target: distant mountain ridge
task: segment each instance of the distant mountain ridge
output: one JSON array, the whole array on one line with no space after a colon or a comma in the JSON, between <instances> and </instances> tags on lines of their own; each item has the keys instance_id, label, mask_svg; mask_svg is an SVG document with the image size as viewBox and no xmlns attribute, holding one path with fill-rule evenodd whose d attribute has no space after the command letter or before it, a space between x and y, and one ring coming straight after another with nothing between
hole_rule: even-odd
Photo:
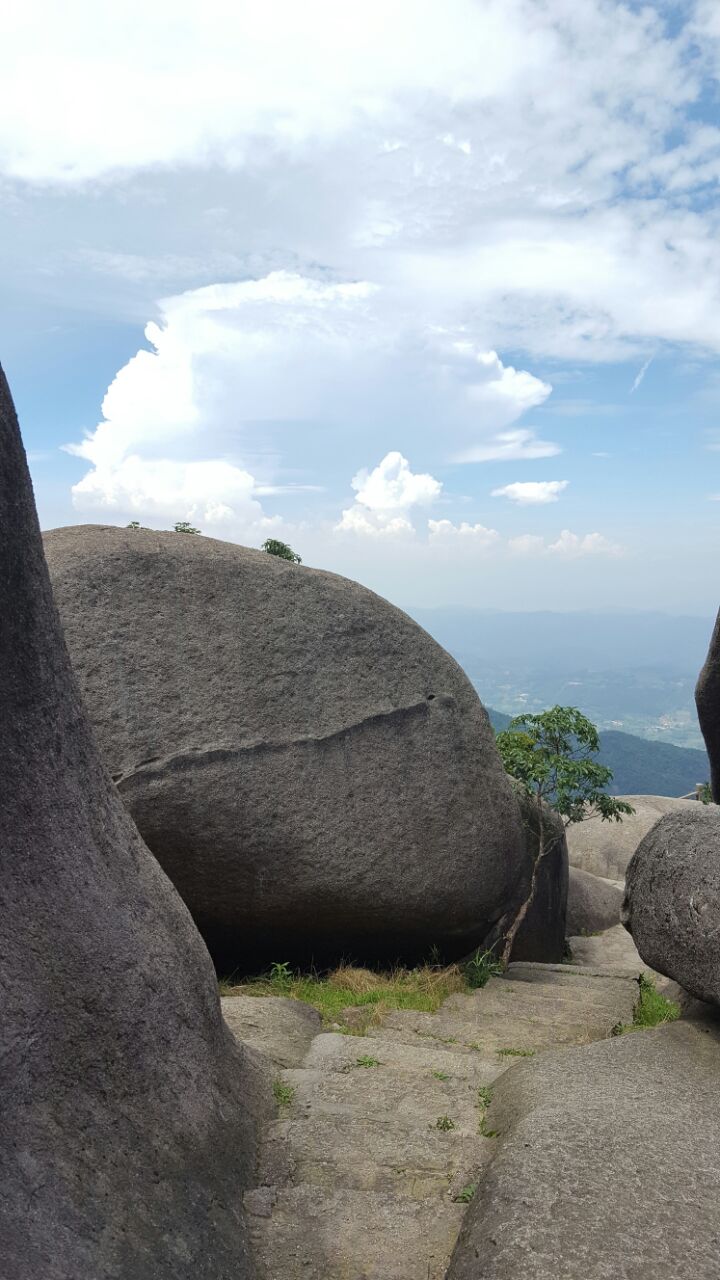
<instances>
[{"instance_id":1,"label":"distant mountain ridge","mask_svg":"<svg viewBox=\"0 0 720 1280\"><path fill-rule=\"evenodd\" d=\"M637 736L613 730L600 732L600 761L613 771L613 784L609 790L616 795L639 795L646 794L672 796L682 796L694 790L696 784L709 779L709 762L705 751L646 740ZM512 720L510 716L487 706L488 715L496 732L506 728Z\"/></svg>"}]
</instances>

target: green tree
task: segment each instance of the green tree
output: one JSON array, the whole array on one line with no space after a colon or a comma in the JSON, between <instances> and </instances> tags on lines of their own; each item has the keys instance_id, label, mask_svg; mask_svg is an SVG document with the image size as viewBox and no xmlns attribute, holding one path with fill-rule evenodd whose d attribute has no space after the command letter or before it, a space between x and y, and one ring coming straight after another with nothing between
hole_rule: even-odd
<instances>
[{"instance_id":1,"label":"green tree","mask_svg":"<svg viewBox=\"0 0 720 1280\"><path fill-rule=\"evenodd\" d=\"M129 529L139 530L141 527L139 521L131 521L126 527Z\"/></svg>"},{"instance_id":2,"label":"green tree","mask_svg":"<svg viewBox=\"0 0 720 1280\"><path fill-rule=\"evenodd\" d=\"M497 743L506 771L514 777L527 796L533 816L533 825L538 841L538 851L533 871L530 893L506 935L502 961L507 962L518 930L533 900L540 865L555 846L559 837L548 820L547 805L560 816L564 829L573 824L597 817L604 821L620 821L635 810L627 803L607 794L606 788L612 780L612 771L594 759L600 747L597 728L577 708L556 706L539 714L525 714L514 718L506 730L497 734Z\"/></svg>"},{"instance_id":3,"label":"green tree","mask_svg":"<svg viewBox=\"0 0 720 1280\"><path fill-rule=\"evenodd\" d=\"M262 545L261 549L270 554L294 563L298 564L302 563L301 558L288 544L276 539L268 538Z\"/></svg>"},{"instance_id":4,"label":"green tree","mask_svg":"<svg viewBox=\"0 0 720 1280\"><path fill-rule=\"evenodd\" d=\"M202 533L199 529L193 526L187 521L177 521L174 526L174 532L190 534L196 535Z\"/></svg>"}]
</instances>

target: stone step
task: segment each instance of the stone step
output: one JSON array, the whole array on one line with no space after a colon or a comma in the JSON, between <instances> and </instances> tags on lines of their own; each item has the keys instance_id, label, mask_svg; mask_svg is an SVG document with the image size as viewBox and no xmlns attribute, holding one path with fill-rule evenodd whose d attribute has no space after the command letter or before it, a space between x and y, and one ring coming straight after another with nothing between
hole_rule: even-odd
<instances>
[{"instance_id":1,"label":"stone step","mask_svg":"<svg viewBox=\"0 0 720 1280\"><path fill-rule=\"evenodd\" d=\"M380 1066L351 1066L345 1073L298 1069L283 1072L282 1079L295 1093L292 1102L287 1108L287 1119L302 1119L312 1125L316 1115L359 1115L370 1118L385 1115L400 1124L417 1127L425 1134L442 1115L450 1118L459 1134L475 1137L484 1108L478 1093L479 1081L455 1076L437 1066L425 1074L388 1067L383 1061L383 1051L379 1047L375 1056L380 1058ZM502 1065L495 1065L495 1075L504 1069Z\"/></svg>"},{"instance_id":2,"label":"stone step","mask_svg":"<svg viewBox=\"0 0 720 1280\"><path fill-rule=\"evenodd\" d=\"M344 1190L325 1190L305 1185L281 1190L267 1188L245 1196L250 1233L256 1259L257 1280L444 1280L466 1206L446 1200L429 1204L385 1193Z\"/></svg>"},{"instance_id":3,"label":"stone step","mask_svg":"<svg viewBox=\"0 0 720 1280\"><path fill-rule=\"evenodd\" d=\"M383 1026L372 1036L359 1037L330 1032L318 1035L313 1041L302 1064L305 1068L333 1072L344 1072L353 1069L359 1057L381 1058L384 1066L413 1073L423 1077L434 1070L441 1070L454 1078L469 1080L478 1084L490 1083L497 1074L497 1060L491 1056L486 1058L476 1051L454 1051L455 1046L443 1043L431 1036L424 1039L417 1037L409 1046L388 1036L381 1052L377 1044L382 1038Z\"/></svg>"},{"instance_id":4,"label":"stone step","mask_svg":"<svg viewBox=\"0 0 720 1280\"><path fill-rule=\"evenodd\" d=\"M280 1186L309 1184L329 1192L339 1188L391 1192L413 1199L453 1196L464 1186L476 1180L478 1171L491 1158L494 1140L477 1134L470 1136L458 1129L443 1131L435 1122L446 1114L439 1110L437 1116L423 1128L414 1123L403 1123L381 1112L375 1115L314 1113L310 1124L301 1116L279 1120L270 1126L265 1136L259 1165L260 1183L267 1186Z\"/></svg>"}]
</instances>

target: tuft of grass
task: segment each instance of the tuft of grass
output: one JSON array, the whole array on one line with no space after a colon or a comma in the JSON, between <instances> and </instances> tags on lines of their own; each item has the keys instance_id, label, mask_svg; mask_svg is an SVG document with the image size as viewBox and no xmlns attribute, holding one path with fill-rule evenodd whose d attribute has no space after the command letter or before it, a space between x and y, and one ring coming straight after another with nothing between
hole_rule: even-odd
<instances>
[{"instance_id":1,"label":"tuft of grass","mask_svg":"<svg viewBox=\"0 0 720 1280\"><path fill-rule=\"evenodd\" d=\"M364 1055L356 1059L355 1065L362 1068L373 1068L379 1066L380 1064L379 1060L367 1055Z\"/></svg>"},{"instance_id":2,"label":"tuft of grass","mask_svg":"<svg viewBox=\"0 0 720 1280\"><path fill-rule=\"evenodd\" d=\"M274 1098L278 1105L282 1106L289 1105L293 1101L295 1094L295 1088L287 1084L280 1079L276 1079L272 1086Z\"/></svg>"},{"instance_id":3,"label":"tuft of grass","mask_svg":"<svg viewBox=\"0 0 720 1280\"><path fill-rule=\"evenodd\" d=\"M471 1202L477 1190L477 1183L471 1183L462 1188L460 1192L454 1197L454 1203L460 1203L467 1204Z\"/></svg>"},{"instance_id":4,"label":"tuft of grass","mask_svg":"<svg viewBox=\"0 0 720 1280\"><path fill-rule=\"evenodd\" d=\"M447 1115L443 1115L437 1119L435 1126L438 1130L445 1132L453 1130L456 1128L455 1122Z\"/></svg>"},{"instance_id":5,"label":"tuft of grass","mask_svg":"<svg viewBox=\"0 0 720 1280\"><path fill-rule=\"evenodd\" d=\"M477 1104L480 1110L480 1116L478 1126L478 1131L481 1136L488 1138L493 1138L497 1136L499 1131L487 1128L487 1109L489 1108L492 1098L492 1090L487 1086L480 1086L477 1091Z\"/></svg>"},{"instance_id":6,"label":"tuft of grass","mask_svg":"<svg viewBox=\"0 0 720 1280\"><path fill-rule=\"evenodd\" d=\"M469 987L473 990L483 988L491 977L503 975L504 967L501 961L496 957L492 948L481 952L479 948L472 957L464 963L464 976Z\"/></svg>"},{"instance_id":7,"label":"tuft of grass","mask_svg":"<svg viewBox=\"0 0 720 1280\"><path fill-rule=\"evenodd\" d=\"M280 996L299 1000L317 1009L326 1025L342 1021L343 1011L350 1006L367 1007L367 1018L353 1027L343 1028L350 1034L363 1035L371 1025L376 1025L392 1009L405 1009L433 1013L451 994L467 992L468 984L459 966L453 965L442 968L427 964L412 970L399 967L381 973L343 963L329 973L294 973L286 963L276 963L267 974L233 983L232 976L220 982L221 995Z\"/></svg>"},{"instance_id":8,"label":"tuft of grass","mask_svg":"<svg viewBox=\"0 0 720 1280\"><path fill-rule=\"evenodd\" d=\"M486 1110L490 1106L492 1095L491 1087L485 1086L479 1087L477 1092L478 1106Z\"/></svg>"},{"instance_id":9,"label":"tuft of grass","mask_svg":"<svg viewBox=\"0 0 720 1280\"><path fill-rule=\"evenodd\" d=\"M677 1020L680 1016L680 1006L675 1002L668 999L656 990L654 981L643 973L639 979L639 996L634 1008L632 1024L616 1024L610 1033L615 1036L653 1027Z\"/></svg>"},{"instance_id":10,"label":"tuft of grass","mask_svg":"<svg viewBox=\"0 0 720 1280\"><path fill-rule=\"evenodd\" d=\"M450 1076L446 1073L440 1070L433 1070L431 1074L436 1079L440 1081L445 1082L449 1080Z\"/></svg>"},{"instance_id":11,"label":"tuft of grass","mask_svg":"<svg viewBox=\"0 0 720 1280\"><path fill-rule=\"evenodd\" d=\"M503 1048L496 1051L499 1056L504 1057L530 1057L535 1056L535 1050L521 1049L509 1047L511 1048Z\"/></svg>"}]
</instances>

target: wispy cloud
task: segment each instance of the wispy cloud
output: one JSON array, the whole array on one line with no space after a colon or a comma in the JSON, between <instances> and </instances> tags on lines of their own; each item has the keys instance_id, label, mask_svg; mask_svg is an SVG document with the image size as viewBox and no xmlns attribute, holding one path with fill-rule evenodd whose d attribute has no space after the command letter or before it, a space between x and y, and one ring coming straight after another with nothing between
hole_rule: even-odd
<instances>
[{"instance_id":1,"label":"wispy cloud","mask_svg":"<svg viewBox=\"0 0 720 1280\"><path fill-rule=\"evenodd\" d=\"M639 371L634 380L630 389L629 395L633 394L638 390L644 379L646 374L654 360L654 355L651 355L645 362Z\"/></svg>"}]
</instances>

